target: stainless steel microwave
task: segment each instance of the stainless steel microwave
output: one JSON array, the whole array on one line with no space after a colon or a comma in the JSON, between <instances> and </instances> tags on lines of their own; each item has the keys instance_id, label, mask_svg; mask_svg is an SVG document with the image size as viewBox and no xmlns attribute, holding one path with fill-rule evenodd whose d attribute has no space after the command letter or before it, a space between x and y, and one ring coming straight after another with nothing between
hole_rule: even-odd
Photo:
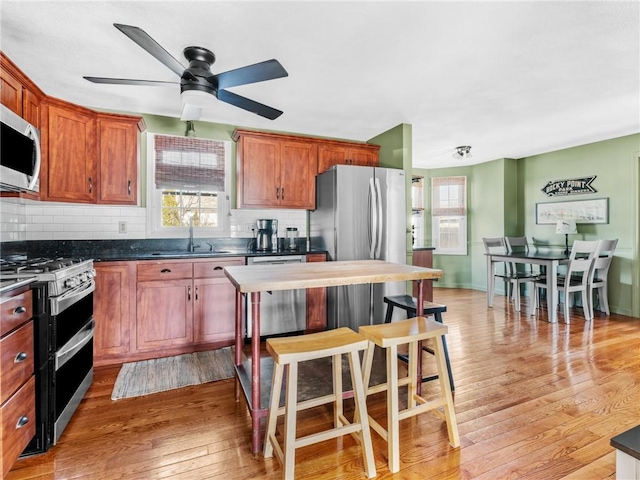
<instances>
[{"instance_id":1,"label":"stainless steel microwave","mask_svg":"<svg viewBox=\"0 0 640 480\"><path fill-rule=\"evenodd\" d=\"M13 191L38 192L41 157L40 137L39 130L5 106L0 104L1 129L0 136L0 191Z\"/></svg>"}]
</instances>

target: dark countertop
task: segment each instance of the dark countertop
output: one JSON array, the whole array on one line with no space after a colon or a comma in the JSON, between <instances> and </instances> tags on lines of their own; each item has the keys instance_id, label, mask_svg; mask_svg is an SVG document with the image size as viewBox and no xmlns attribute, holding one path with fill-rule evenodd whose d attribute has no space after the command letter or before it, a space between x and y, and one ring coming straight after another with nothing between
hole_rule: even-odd
<instances>
[{"instance_id":1,"label":"dark countertop","mask_svg":"<svg viewBox=\"0 0 640 480\"><path fill-rule=\"evenodd\" d=\"M194 252L182 251L152 251L116 252L112 251L100 253L96 253L93 258L94 262L113 261L163 260L170 259L192 259L233 257L244 256L242 257L297 255L305 255L308 253L326 253L326 252L313 249L307 251L306 249L294 250L272 251L251 251L244 249L228 249L230 250Z\"/></svg>"},{"instance_id":2,"label":"dark countertop","mask_svg":"<svg viewBox=\"0 0 640 480\"><path fill-rule=\"evenodd\" d=\"M640 425L638 425L610 439L610 444L614 447L639 460L640 460Z\"/></svg>"}]
</instances>

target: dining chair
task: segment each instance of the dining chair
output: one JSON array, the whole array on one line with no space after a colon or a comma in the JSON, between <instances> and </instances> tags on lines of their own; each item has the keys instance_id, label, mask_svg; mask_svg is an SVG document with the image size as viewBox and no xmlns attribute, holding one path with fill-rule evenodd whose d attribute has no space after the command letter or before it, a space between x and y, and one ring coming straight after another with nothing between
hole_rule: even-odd
<instances>
[{"instance_id":1,"label":"dining chair","mask_svg":"<svg viewBox=\"0 0 640 480\"><path fill-rule=\"evenodd\" d=\"M507 296L510 300L515 302L515 310L520 312L520 285L530 282L535 282L539 277L529 272L516 270L516 265L505 261L502 272L497 269L493 272L496 279L504 280ZM483 242L486 254L504 254L509 253L505 237L484 237Z\"/></svg>"},{"instance_id":2,"label":"dining chair","mask_svg":"<svg viewBox=\"0 0 640 480\"><path fill-rule=\"evenodd\" d=\"M597 294L599 310L608 315L610 314L607 291L607 283L608 273L612 260L615 249L617 245L618 239L612 240L601 240L598 253L595 257L588 281L589 299L589 306L592 319L594 316L594 307L593 294L595 289Z\"/></svg>"},{"instance_id":3,"label":"dining chair","mask_svg":"<svg viewBox=\"0 0 640 480\"><path fill-rule=\"evenodd\" d=\"M564 312L565 323L570 324L569 311L572 295L581 292L583 313L586 321L589 321L592 317L589 299L589 287L588 282L592 267L600 245L600 241L587 241L575 240L572 246L566 271L566 274L557 276L557 288L558 292L562 292L564 297ZM532 313L535 312L539 302L539 290L547 288L546 279L534 282L534 292L532 302Z\"/></svg>"}]
</instances>

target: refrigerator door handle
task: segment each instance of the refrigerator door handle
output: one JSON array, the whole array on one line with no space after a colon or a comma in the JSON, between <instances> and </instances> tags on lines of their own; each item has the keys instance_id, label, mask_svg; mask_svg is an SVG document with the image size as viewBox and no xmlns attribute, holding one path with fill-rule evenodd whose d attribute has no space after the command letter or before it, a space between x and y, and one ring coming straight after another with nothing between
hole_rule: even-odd
<instances>
[{"instance_id":1,"label":"refrigerator door handle","mask_svg":"<svg viewBox=\"0 0 640 480\"><path fill-rule=\"evenodd\" d=\"M375 259L379 259L380 257L382 241L382 237L384 229L383 220L382 197L381 192L380 181L377 177L375 180L376 198L376 204L377 210L376 214L377 218L377 227L376 244Z\"/></svg>"},{"instance_id":2,"label":"refrigerator door handle","mask_svg":"<svg viewBox=\"0 0 640 480\"><path fill-rule=\"evenodd\" d=\"M374 260L375 256L378 226L377 211L377 196L373 178L369 178L369 190L368 195L369 199L368 204L369 228L369 257Z\"/></svg>"}]
</instances>

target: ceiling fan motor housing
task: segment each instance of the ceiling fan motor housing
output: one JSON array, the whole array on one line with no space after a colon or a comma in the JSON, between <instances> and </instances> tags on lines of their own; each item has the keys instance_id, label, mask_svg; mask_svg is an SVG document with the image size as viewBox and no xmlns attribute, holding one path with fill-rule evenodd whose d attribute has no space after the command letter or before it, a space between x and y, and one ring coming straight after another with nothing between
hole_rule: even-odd
<instances>
[{"instance_id":1,"label":"ceiling fan motor housing","mask_svg":"<svg viewBox=\"0 0 640 480\"><path fill-rule=\"evenodd\" d=\"M216 78L211 71L211 66L215 61L215 55L209 50L203 47L191 46L185 48L183 52L185 57L189 61L189 66L185 71L181 78L181 92L186 91L199 90L213 95L217 97L217 85Z\"/></svg>"}]
</instances>

